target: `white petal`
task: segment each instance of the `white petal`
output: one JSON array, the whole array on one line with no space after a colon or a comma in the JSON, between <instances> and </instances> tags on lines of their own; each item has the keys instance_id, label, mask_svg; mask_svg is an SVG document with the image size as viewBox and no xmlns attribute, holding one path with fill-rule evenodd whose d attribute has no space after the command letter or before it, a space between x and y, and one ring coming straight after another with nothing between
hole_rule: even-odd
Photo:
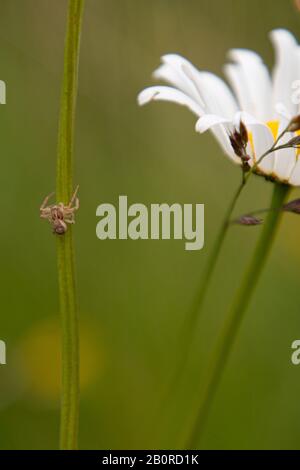
<instances>
[{"instance_id":1,"label":"white petal","mask_svg":"<svg viewBox=\"0 0 300 470\"><path fill-rule=\"evenodd\" d=\"M205 104L205 110L206 114L213 114L223 116L229 119L233 119L234 114L237 112L238 108L234 97L231 91L225 82L214 74L207 72L200 72L186 65L183 65L183 69L188 76L193 80L203 101Z\"/></svg>"},{"instance_id":2,"label":"white petal","mask_svg":"<svg viewBox=\"0 0 300 470\"><path fill-rule=\"evenodd\" d=\"M241 164L241 160L235 154L231 145L229 137L229 133L233 130L233 125L232 121L222 117L214 115L205 115L199 119L196 124L196 131L202 133L206 132L207 130L211 130L215 137L218 142L226 155L237 164Z\"/></svg>"},{"instance_id":3,"label":"white petal","mask_svg":"<svg viewBox=\"0 0 300 470\"><path fill-rule=\"evenodd\" d=\"M233 64L226 64L224 67L224 72L231 86L234 91L241 109L248 112L252 112L250 95L249 94L246 82L245 81L242 69L239 65Z\"/></svg>"},{"instance_id":4,"label":"white petal","mask_svg":"<svg viewBox=\"0 0 300 470\"><path fill-rule=\"evenodd\" d=\"M277 103L275 106L275 110L280 120L284 120L288 125L288 123L292 118L293 117L288 110L283 104L284 103Z\"/></svg>"},{"instance_id":5,"label":"white petal","mask_svg":"<svg viewBox=\"0 0 300 470\"><path fill-rule=\"evenodd\" d=\"M209 114L205 114L207 115L202 116L197 122L195 127L197 132L203 133L215 126L218 125L227 123L228 124L232 122L230 120L223 117L218 116Z\"/></svg>"},{"instance_id":6,"label":"white petal","mask_svg":"<svg viewBox=\"0 0 300 470\"><path fill-rule=\"evenodd\" d=\"M273 102L274 106L278 103L282 103L293 117L297 111L297 105L294 104L292 98L293 91L292 86L293 82L298 79L298 70L296 57L297 53L297 44L296 40L292 34L286 30L282 29L278 29L271 32L270 36L275 49L276 57L276 62L273 75Z\"/></svg>"},{"instance_id":7,"label":"white petal","mask_svg":"<svg viewBox=\"0 0 300 470\"><path fill-rule=\"evenodd\" d=\"M299 114L300 112L300 46L298 46L295 53L296 59L297 76L293 84L292 85L293 90L292 93L292 100L293 102L296 106L297 110L297 114Z\"/></svg>"},{"instance_id":8,"label":"white petal","mask_svg":"<svg viewBox=\"0 0 300 470\"><path fill-rule=\"evenodd\" d=\"M241 163L241 159L235 155L235 154L231 145L228 132L228 129L223 126L225 125L217 125L213 127L212 126L211 130L214 136L218 142L225 154L227 156L235 163L240 165Z\"/></svg>"},{"instance_id":9,"label":"white petal","mask_svg":"<svg viewBox=\"0 0 300 470\"><path fill-rule=\"evenodd\" d=\"M299 157L297 161L297 162L291 175L289 179L289 183L294 186L300 186L300 162Z\"/></svg>"},{"instance_id":10,"label":"white petal","mask_svg":"<svg viewBox=\"0 0 300 470\"><path fill-rule=\"evenodd\" d=\"M138 105L142 106L152 101L167 101L176 103L182 105L186 106L195 114L199 117L203 114L203 111L199 105L193 99L186 95L182 92L174 88L163 86L153 86L145 89L139 93L138 98Z\"/></svg>"},{"instance_id":11,"label":"white petal","mask_svg":"<svg viewBox=\"0 0 300 470\"><path fill-rule=\"evenodd\" d=\"M154 78L166 81L194 99L196 101L203 107L204 105L197 90L197 88L193 82L184 72L182 67L184 64L190 67L194 67L188 60L178 55L174 54L169 54L162 57L161 59L163 63L159 68L155 70L153 74Z\"/></svg>"},{"instance_id":12,"label":"white petal","mask_svg":"<svg viewBox=\"0 0 300 470\"><path fill-rule=\"evenodd\" d=\"M229 133L233 130L233 126L232 121L222 117L214 115L205 115L199 119L196 124L196 131L202 133L206 132L207 130L211 130L226 155L232 160L236 163L241 164L241 160L236 156L231 145L229 138Z\"/></svg>"},{"instance_id":13,"label":"white petal","mask_svg":"<svg viewBox=\"0 0 300 470\"><path fill-rule=\"evenodd\" d=\"M237 123L236 125L238 125L240 121L243 121L246 126L251 126L256 125L266 127L266 126L265 122L260 120L256 118L251 114L243 111L241 112L236 113L235 120Z\"/></svg>"},{"instance_id":14,"label":"white petal","mask_svg":"<svg viewBox=\"0 0 300 470\"><path fill-rule=\"evenodd\" d=\"M296 163L296 151L293 147L292 148L279 150L274 154L274 173L283 181L287 181L291 174ZM282 116L279 123L278 136L286 129L291 119L287 116L286 117ZM287 143L291 138L296 137L296 134L290 133L286 133L280 140L277 145L281 145Z\"/></svg>"},{"instance_id":15,"label":"white petal","mask_svg":"<svg viewBox=\"0 0 300 470\"><path fill-rule=\"evenodd\" d=\"M296 151L293 147L288 149L283 149L276 152L275 154L274 173L283 181L288 181L295 166L296 162ZM287 139L283 139L282 143L287 142L291 137L290 135Z\"/></svg>"},{"instance_id":16,"label":"white petal","mask_svg":"<svg viewBox=\"0 0 300 470\"><path fill-rule=\"evenodd\" d=\"M251 126L252 137L255 155L255 160L258 161L266 151L270 149L274 143L274 139L272 134L270 130L267 126L263 125L259 125L255 124L255 125ZM270 174L273 172L274 164L274 154L269 154L271 155L266 156L259 165L259 169L260 169L266 174Z\"/></svg>"},{"instance_id":17,"label":"white petal","mask_svg":"<svg viewBox=\"0 0 300 470\"><path fill-rule=\"evenodd\" d=\"M258 119L264 121L272 120L272 112L271 108L272 100L272 82L267 68L259 55L252 51L241 49L234 49L229 52L229 56L237 65L228 64L225 68L225 72L234 90L238 97L242 109L252 114Z\"/></svg>"},{"instance_id":18,"label":"white petal","mask_svg":"<svg viewBox=\"0 0 300 470\"><path fill-rule=\"evenodd\" d=\"M188 94L190 93L190 88L182 77L174 70L170 66L166 64L161 64L153 73L153 77L157 80L162 80L167 82L173 86Z\"/></svg>"}]
</instances>

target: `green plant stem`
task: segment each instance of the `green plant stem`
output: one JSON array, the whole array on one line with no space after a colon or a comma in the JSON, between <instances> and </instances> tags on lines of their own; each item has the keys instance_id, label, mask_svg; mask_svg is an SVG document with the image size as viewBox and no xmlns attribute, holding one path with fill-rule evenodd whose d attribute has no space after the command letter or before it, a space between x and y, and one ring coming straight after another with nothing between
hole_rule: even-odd
<instances>
[{"instance_id":1,"label":"green plant stem","mask_svg":"<svg viewBox=\"0 0 300 470\"><path fill-rule=\"evenodd\" d=\"M203 275L203 282L194 302L193 308L190 316L188 320L190 324L188 326L188 330L194 327L197 316L200 310L205 299L205 295L210 283L220 252L224 243L225 239L229 226L229 222L234 209L236 205L238 199L243 189L245 184L244 179L243 181L235 193L227 210L220 228L212 250L206 265Z\"/></svg>"},{"instance_id":2,"label":"green plant stem","mask_svg":"<svg viewBox=\"0 0 300 470\"><path fill-rule=\"evenodd\" d=\"M267 156L274 152L277 148L278 143L284 135L286 131L283 131L278 137L271 148L263 154L253 166L247 174L243 174L242 182L234 196L226 212L224 220L217 237L210 257L203 275L203 282L198 293L190 319L191 322L195 321L201 310L205 298L205 294L207 290L218 259L219 254L223 245L228 228L230 224L230 219L238 199L242 191L252 174L256 171L258 166L263 160Z\"/></svg>"},{"instance_id":3,"label":"green plant stem","mask_svg":"<svg viewBox=\"0 0 300 470\"><path fill-rule=\"evenodd\" d=\"M77 448L78 434L79 400L79 335L75 278L74 254L72 229L69 227L65 235L57 236L58 274L60 305L62 328L62 380L61 403L60 448L68 450ZM73 190L73 157L75 116L78 82L78 70L80 39L84 0L69 0L64 62L64 68L60 115L58 142L57 175L57 200L66 204L70 201Z\"/></svg>"},{"instance_id":4,"label":"green plant stem","mask_svg":"<svg viewBox=\"0 0 300 470\"><path fill-rule=\"evenodd\" d=\"M262 162L265 157L278 150L278 143L287 131L285 129L278 137L271 148L263 154L251 168L247 174L243 173L242 182L234 196L226 212L224 220L219 231L212 251L205 268L202 278L203 279L189 315L187 316L184 333L181 337L188 337L187 341L191 342L191 338L189 336L195 328L195 323L200 316L208 288L217 263L218 258L224 243L226 234L228 229L231 224L231 220L230 220L238 199L244 187L245 187L251 176L257 169L258 165ZM187 352L185 352L181 360L182 364L186 362Z\"/></svg>"},{"instance_id":5,"label":"green plant stem","mask_svg":"<svg viewBox=\"0 0 300 470\"><path fill-rule=\"evenodd\" d=\"M171 385L168 389L168 392L166 398L169 402L170 396L170 390L172 395L173 389L177 387L183 371L186 365L189 355L190 349L194 336L196 330L195 326L201 311L206 295L207 290L209 287L218 259L220 253L223 246L228 229L230 225L230 220L238 199L245 185L245 180L243 177L241 184L237 189L228 207L210 255L205 267L199 291L196 296L190 310L185 318L183 326L180 330L180 334L178 339L176 367L174 374L172 371L171 381Z\"/></svg>"},{"instance_id":6,"label":"green plant stem","mask_svg":"<svg viewBox=\"0 0 300 470\"><path fill-rule=\"evenodd\" d=\"M247 272L237 293L219 336L208 370L206 379L194 428L191 434L188 444L188 448L197 448L215 395L237 334L245 312L247 308L271 248L282 213L272 209L279 207L283 204L288 194L289 187L285 185L275 184L271 205L271 208L264 226L254 254L251 261Z\"/></svg>"}]
</instances>

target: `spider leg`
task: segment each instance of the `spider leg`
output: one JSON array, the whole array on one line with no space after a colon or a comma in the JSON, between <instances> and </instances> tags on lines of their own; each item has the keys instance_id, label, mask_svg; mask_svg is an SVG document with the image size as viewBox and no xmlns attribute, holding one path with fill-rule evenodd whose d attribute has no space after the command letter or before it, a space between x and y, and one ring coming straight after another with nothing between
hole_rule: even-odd
<instances>
[{"instance_id":1,"label":"spider leg","mask_svg":"<svg viewBox=\"0 0 300 470\"><path fill-rule=\"evenodd\" d=\"M67 206L65 206L63 212L64 212L64 216L68 216L67 217L73 214L74 214L75 209L73 207L71 208Z\"/></svg>"},{"instance_id":2,"label":"spider leg","mask_svg":"<svg viewBox=\"0 0 300 470\"><path fill-rule=\"evenodd\" d=\"M79 198L76 198L74 202L74 206L73 207L65 206L64 209L64 213L68 215L68 214L72 214L77 210L79 209Z\"/></svg>"},{"instance_id":3,"label":"spider leg","mask_svg":"<svg viewBox=\"0 0 300 470\"><path fill-rule=\"evenodd\" d=\"M65 212L65 216L64 218L65 222L72 224L76 223L75 222L75 219L73 210L71 211Z\"/></svg>"},{"instance_id":4,"label":"spider leg","mask_svg":"<svg viewBox=\"0 0 300 470\"><path fill-rule=\"evenodd\" d=\"M78 210L80 206L79 198L77 197L75 200L74 206L74 210Z\"/></svg>"},{"instance_id":5,"label":"spider leg","mask_svg":"<svg viewBox=\"0 0 300 470\"><path fill-rule=\"evenodd\" d=\"M53 192L47 196L46 197L43 202L40 208L41 210L45 209L49 199L56 193Z\"/></svg>"},{"instance_id":6,"label":"spider leg","mask_svg":"<svg viewBox=\"0 0 300 470\"><path fill-rule=\"evenodd\" d=\"M40 211L40 217L43 218L49 219L51 216L51 209L49 208L41 208Z\"/></svg>"},{"instance_id":7,"label":"spider leg","mask_svg":"<svg viewBox=\"0 0 300 470\"><path fill-rule=\"evenodd\" d=\"M72 207L72 206L75 201L76 204L76 200L79 198L76 197L79 189L79 185L78 184L71 199L67 207L70 207L68 208Z\"/></svg>"}]
</instances>

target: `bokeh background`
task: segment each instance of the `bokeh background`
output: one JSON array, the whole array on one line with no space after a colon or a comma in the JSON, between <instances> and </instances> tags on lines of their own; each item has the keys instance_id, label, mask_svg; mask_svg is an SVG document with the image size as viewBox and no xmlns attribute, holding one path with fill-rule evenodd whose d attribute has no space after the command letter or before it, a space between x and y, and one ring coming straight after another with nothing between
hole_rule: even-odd
<instances>
[{"instance_id":1,"label":"bokeh background","mask_svg":"<svg viewBox=\"0 0 300 470\"><path fill-rule=\"evenodd\" d=\"M200 68L221 74L227 50L232 47L255 48L272 66L273 54L267 33L273 28L286 27L296 34L300 32L300 15L290 0L87 0L82 40L76 145L76 183L80 184L81 207L76 224L76 257L80 305L82 381L80 431L80 448L87 449L181 448L196 411L203 374L217 333L246 264L251 256L260 228L235 227L230 231L192 348L192 358L181 383L170 391L168 387L177 356L178 338L184 318L199 284L202 270L226 207L240 179L239 170L226 159L211 135L198 136L194 131L195 117L184 108L165 103L156 103L141 109L136 104L136 93L152 83L151 74L163 53L177 52L187 57ZM0 449L52 449L58 446L59 412L59 324L55 240L47 223L39 219L39 206L44 196L54 190L58 118L67 0L0 0L0 78L7 83L7 105L0 107L0 143L1 147L0 196L1 227L0 234L0 338L7 342L7 366L0 366ZM300 367L291 365L291 342L300 338L299 251L300 217L286 214L269 260L244 321L215 401L201 446L208 449L300 449ZM103 202L117 203L119 194L128 194L129 202L206 203L206 245L201 252L186 252L182 241L101 241L96 238L96 207ZM272 187L262 179L254 177L240 201L237 214L268 205Z\"/></svg>"}]
</instances>

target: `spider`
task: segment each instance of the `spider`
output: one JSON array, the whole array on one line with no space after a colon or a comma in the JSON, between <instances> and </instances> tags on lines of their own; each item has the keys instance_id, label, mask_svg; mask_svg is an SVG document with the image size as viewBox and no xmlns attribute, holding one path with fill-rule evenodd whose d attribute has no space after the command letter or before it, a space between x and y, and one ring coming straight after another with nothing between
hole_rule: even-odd
<instances>
[{"instance_id":1,"label":"spider","mask_svg":"<svg viewBox=\"0 0 300 470\"><path fill-rule=\"evenodd\" d=\"M64 235L67 230L67 224L75 224L75 211L79 209L79 200L77 196L79 187L78 185L68 205L64 205L63 203L54 204L47 206L48 200L55 194L52 193L46 197L42 204L40 208L40 217L48 220L52 226L54 234L60 235Z\"/></svg>"}]
</instances>

